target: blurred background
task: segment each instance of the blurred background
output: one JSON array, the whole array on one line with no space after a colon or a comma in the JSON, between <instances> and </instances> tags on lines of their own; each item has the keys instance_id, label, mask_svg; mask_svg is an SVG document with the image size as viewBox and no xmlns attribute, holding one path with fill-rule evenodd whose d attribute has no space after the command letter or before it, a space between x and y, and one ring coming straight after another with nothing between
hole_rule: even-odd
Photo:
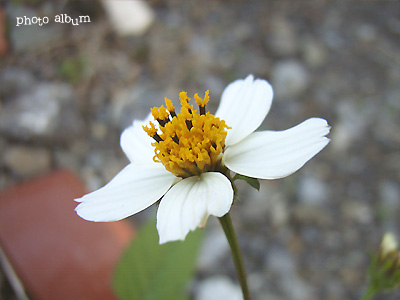
<instances>
[{"instance_id":1,"label":"blurred background","mask_svg":"<svg viewBox=\"0 0 400 300\"><path fill-rule=\"evenodd\" d=\"M332 127L330 144L298 172L287 178L274 181L262 180L260 193L240 183L238 199L231 212L243 253L254 300L358 299L365 288L369 254L377 249L384 232L391 231L400 236L400 4L396 1L278 1L159 1L143 2L130 14L125 2L119 9L107 2L81 1L0 1L0 189L5 189L58 168L68 168L78 175L90 191L99 188L116 175L128 162L119 145L120 133L136 118L145 118L150 107L161 105L165 96L177 103L178 93L184 89L190 96L210 90L210 110L215 113L223 88L233 80L246 77L250 73L271 82L275 93L272 109L260 129L285 130L311 117L324 117ZM195 299L205 300L209 287L240 293L228 245L216 219L210 219L192 290ZM16 26L17 17L49 16L49 24ZM77 24L53 22L57 14L67 14L73 18L89 15L90 21ZM4 275L0 272L0 299L14 299ZM156 212L154 208L128 219L138 226ZM399 299L400 292L381 294L377 299Z\"/></svg>"}]
</instances>

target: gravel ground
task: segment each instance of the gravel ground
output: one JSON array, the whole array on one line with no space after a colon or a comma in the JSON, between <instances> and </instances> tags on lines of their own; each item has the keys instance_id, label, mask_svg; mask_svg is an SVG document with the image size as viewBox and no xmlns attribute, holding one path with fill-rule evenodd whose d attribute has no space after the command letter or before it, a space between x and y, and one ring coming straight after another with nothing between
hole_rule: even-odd
<instances>
[{"instance_id":1,"label":"gravel ground","mask_svg":"<svg viewBox=\"0 0 400 300\"><path fill-rule=\"evenodd\" d=\"M156 20L146 33L137 37L118 37L111 27L101 6L92 2L44 1L29 5L18 2L3 3L8 22L8 39L12 50L0 61L0 149L0 190L60 167L70 168L82 178L91 191L105 184L128 162L119 146L119 134L135 118L144 118L150 107L161 104L165 96L176 101L179 91L184 90L190 95L209 89L212 103L209 108L215 112L222 91L228 83L251 73L272 83L275 93L273 106L261 129L284 130L312 116L326 118L332 127L329 146L291 177L274 181L262 181L260 193L241 184L239 198L232 210L232 216L244 254L254 300L358 299L365 287L368 253L377 248L384 232L390 230L400 236L400 6L397 1L303 1L299 2L279 1L211 1L156 1L150 2ZM226 288L236 283L233 265L217 221L211 220L194 287L195 298L200 300L211 279ZM45 26L15 26L15 17L23 15L55 15L59 13L90 15L92 22L76 26L52 23ZM13 299L4 276L0 273L1 299ZM381 294L374 299L399 299L400 292ZM129 219L138 224L144 217L140 214Z\"/></svg>"}]
</instances>

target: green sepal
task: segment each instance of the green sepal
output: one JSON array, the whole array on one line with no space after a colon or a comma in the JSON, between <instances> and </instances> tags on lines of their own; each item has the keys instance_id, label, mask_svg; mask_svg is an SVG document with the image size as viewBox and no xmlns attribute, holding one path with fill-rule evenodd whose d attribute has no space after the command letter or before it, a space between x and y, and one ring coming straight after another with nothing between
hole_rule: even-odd
<instances>
[{"instance_id":1,"label":"green sepal","mask_svg":"<svg viewBox=\"0 0 400 300\"><path fill-rule=\"evenodd\" d=\"M259 191L260 189L260 183L258 179L239 174L236 174L233 178L232 180L235 181L237 179L238 179L242 180L246 182L251 186Z\"/></svg>"}]
</instances>

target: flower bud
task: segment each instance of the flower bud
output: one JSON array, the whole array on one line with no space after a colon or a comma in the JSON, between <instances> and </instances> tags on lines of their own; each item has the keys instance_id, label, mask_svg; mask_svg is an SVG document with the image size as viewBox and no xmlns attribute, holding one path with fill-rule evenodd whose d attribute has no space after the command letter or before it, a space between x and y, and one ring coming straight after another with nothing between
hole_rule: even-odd
<instances>
[{"instance_id":1,"label":"flower bud","mask_svg":"<svg viewBox=\"0 0 400 300\"><path fill-rule=\"evenodd\" d=\"M400 251L398 247L398 243L394 235L390 233L386 233L383 238L381 244L379 251L374 255L373 255L369 270L370 279L371 281L370 285L378 292L384 290L393 289L400 285Z\"/></svg>"}]
</instances>

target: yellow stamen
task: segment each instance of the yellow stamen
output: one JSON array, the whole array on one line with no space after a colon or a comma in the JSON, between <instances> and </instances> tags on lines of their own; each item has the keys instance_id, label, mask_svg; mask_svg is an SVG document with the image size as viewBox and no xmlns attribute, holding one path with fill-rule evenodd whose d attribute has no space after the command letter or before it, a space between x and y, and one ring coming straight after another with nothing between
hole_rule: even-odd
<instances>
[{"instance_id":1,"label":"yellow stamen","mask_svg":"<svg viewBox=\"0 0 400 300\"><path fill-rule=\"evenodd\" d=\"M159 123L161 127L165 126L166 123L169 122L169 113L166 108L162 105L159 108L155 107L151 108L151 112L155 120Z\"/></svg>"},{"instance_id":2,"label":"yellow stamen","mask_svg":"<svg viewBox=\"0 0 400 300\"><path fill-rule=\"evenodd\" d=\"M157 135L157 130L155 126L152 122L149 122L150 126L151 127L146 126L142 126L145 132L151 137L153 137L156 133Z\"/></svg>"},{"instance_id":3,"label":"yellow stamen","mask_svg":"<svg viewBox=\"0 0 400 300\"><path fill-rule=\"evenodd\" d=\"M196 94L194 96L196 100L197 105L199 106L200 114L200 115L204 115L206 112L206 111L205 107L209 100L209 91L208 89L205 93L204 99L201 99L196 92Z\"/></svg>"},{"instance_id":4,"label":"yellow stamen","mask_svg":"<svg viewBox=\"0 0 400 300\"><path fill-rule=\"evenodd\" d=\"M165 97L165 101L167 109L172 116L175 116L175 107L173 105L171 100Z\"/></svg>"},{"instance_id":5,"label":"yellow stamen","mask_svg":"<svg viewBox=\"0 0 400 300\"><path fill-rule=\"evenodd\" d=\"M159 109L158 107L154 107L150 109L151 112L154 118L154 119L158 119L159 115L158 111Z\"/></svg>"},{"instance_id":6,"label":"yellow stamen","mask_svg":"<svg viewBox=\"0 0 400 300\"><path fill-rule=\"evenodd\" d=\"M198 96L197 92L194 96L194 97L196 100L197 105L200 107L205 107L209 100L209 91L208 89L205 93L204 99L202 99Z\"/></svg>"},{"instance_id":7,"label":"yellow stamen","mask_svg":"<svg viewBox=\"0 0 400 300\"><path fill-rule=\"evenodd\" d=\"M187 106L189 101L190 101L190 98L188 97L186 92L185 91L181 91L183 92L180 92L179 96L180 102L182 106Z\"/></svg>"},{"instance_id":8,"label":"yellow stamen","mask_svg":"<svg viewBox=\"0 0 400 300\"><path fill-rule=\"evenodd\" d=\"M162 105L159 109L159 118L162 120L167 120L169 117L169 113L166 108Z\"/></svg>"},{"instance_id":9,"label":"yellow stamen","mask_svg":"<svg viewBox=\"0 0 400 300\"><path fill-rule=\"evenodd\" d=\"M157 130L152 122L149 127L143 127L147 134L157 141L151 144L155 147L155 152L154 161L162 163L167 170L180 177L187 177L200 174L204 172L217 170L220 166L220 162L225 145L225 140L227 133L226 129L231 128L226 125L225 121L221 120L208 112L205 114L205 106L209 100L209 93L207 90L203 100L197 94L195 95L196 101L200 108L200 115L189 103L190 99L185 91L179 94L179 98L182 106L180 113L176 114L171 100L165 98L166 107L154 108L151 109L153 116L155 120L168 120L165 124L160 126L161 133L157 135ZM164 115L168 109L170 115Z\"/></svg>"}]
</instances>

